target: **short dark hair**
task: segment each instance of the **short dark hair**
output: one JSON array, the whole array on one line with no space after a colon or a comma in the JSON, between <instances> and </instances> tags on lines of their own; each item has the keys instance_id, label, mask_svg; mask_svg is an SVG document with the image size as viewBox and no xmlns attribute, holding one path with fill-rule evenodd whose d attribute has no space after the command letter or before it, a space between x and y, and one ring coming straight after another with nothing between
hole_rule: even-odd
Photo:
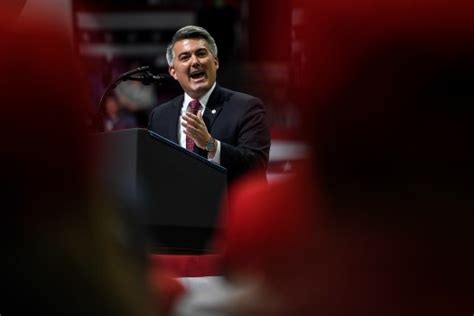
<instances>
[{"instance_id":1,"label":"short dark hair","mask_svg":"<svg viewBox=\"0 0 474 316\"><path fill-rule=\"evenodd\" d=\"M176 42L185 39L193 38L197 38L204 39L208 44L210 50L213 55L217 58L218 51L216 43L214 39L207 30L201 27L192 25L188 25L178 30L173 37L171 43L168 45L166 53L166 58L169 66L171 66L174 58L173 48Z\"/></svg>"}]
</instances>

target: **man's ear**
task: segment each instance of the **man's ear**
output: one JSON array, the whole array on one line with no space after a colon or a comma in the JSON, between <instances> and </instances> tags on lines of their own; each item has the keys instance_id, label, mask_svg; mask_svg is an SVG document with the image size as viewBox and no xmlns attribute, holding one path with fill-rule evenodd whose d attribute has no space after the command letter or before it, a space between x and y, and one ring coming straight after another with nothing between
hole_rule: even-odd
<instances>
[{"instance_id":1,"label":"man's ear","mask_svg":"<svg viewBox=\"0 0 474 316\"><path fill-rule=\"evenodd\" d=\"M169 69L168 70L170 75L176 80L177 80L176 72L173 66L169 66Z\"/></svg>"},{"instance_id":2,"label":"man's ear","mask_svg":"<svg viewBox=\"0 0 474 316\"><path fill-rule=\"evenodd\" d=\"M217 57L215 55L214 60L214 62L216 66L216 70L219 69L219 61Z\"/></svg>"}]
</instances>

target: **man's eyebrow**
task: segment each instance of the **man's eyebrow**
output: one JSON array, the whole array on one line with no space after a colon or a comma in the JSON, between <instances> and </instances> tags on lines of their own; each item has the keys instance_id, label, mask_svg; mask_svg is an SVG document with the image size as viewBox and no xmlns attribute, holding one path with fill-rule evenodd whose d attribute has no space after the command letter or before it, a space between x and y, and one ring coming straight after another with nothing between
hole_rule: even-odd
<instances>
[{"instance_id":1,"label":"man's eyebrow","mask_svg":"<svg viewBox=\"0 0 474 316\"><path fill-rule=\"evenodd\" d=\"M185 52L180 52L178 55L178 57L183 55L190 54L190 52L188 51L183 51Z\"/></svg>"},{"instance_id":2,"label":"man's eyebrow","mask_svg":"<svg viewBox=\"0 0 474 316\"><path fill-rule=\"evenodd\" d=\"M200 48L195 49L193 52L188 50L186 51L181 52L177 55L178 59L180 56L187 55L194 53L202 52L203 51L207 52L209 51L208 48L204 47L200 47Z\"/></svg>"}]
</instances>

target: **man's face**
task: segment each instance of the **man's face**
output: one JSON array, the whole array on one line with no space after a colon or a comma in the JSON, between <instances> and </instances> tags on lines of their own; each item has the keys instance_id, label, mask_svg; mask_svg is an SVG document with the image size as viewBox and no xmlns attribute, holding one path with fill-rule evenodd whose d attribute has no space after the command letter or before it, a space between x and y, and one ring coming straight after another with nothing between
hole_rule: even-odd
<instances>
[{"instance_id":1,"label":"man's face","mask_svg":"<svg viewBox=\"0 0 474 316\"><path fill-rule=\"evenodd\" d=\"M208 91L216 80L216 72L219 67L218 59L211 52L208 47L207 42L203 39L183 39L175 43L173 48L174 56L173 64L169 68L169 72L180 84L184 91L194 99L198 99Z\"/></svg>"}]
</instances>

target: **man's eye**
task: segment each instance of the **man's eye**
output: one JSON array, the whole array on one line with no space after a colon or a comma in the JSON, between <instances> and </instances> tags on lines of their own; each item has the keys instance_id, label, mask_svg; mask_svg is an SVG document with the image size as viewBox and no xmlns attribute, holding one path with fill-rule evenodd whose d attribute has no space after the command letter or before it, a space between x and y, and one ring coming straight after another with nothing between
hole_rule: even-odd
<instances>
[{"instance_id":1,"label":"man's eye","mask_svg":"<svg viewBox=\"0 0 474 316\"><path fill-rule=\"evenodd\" d=\"M179 57L180 62L181 61L185 61L189 59L189 55L183 55Z\"/></svg>"}]
</instances>

